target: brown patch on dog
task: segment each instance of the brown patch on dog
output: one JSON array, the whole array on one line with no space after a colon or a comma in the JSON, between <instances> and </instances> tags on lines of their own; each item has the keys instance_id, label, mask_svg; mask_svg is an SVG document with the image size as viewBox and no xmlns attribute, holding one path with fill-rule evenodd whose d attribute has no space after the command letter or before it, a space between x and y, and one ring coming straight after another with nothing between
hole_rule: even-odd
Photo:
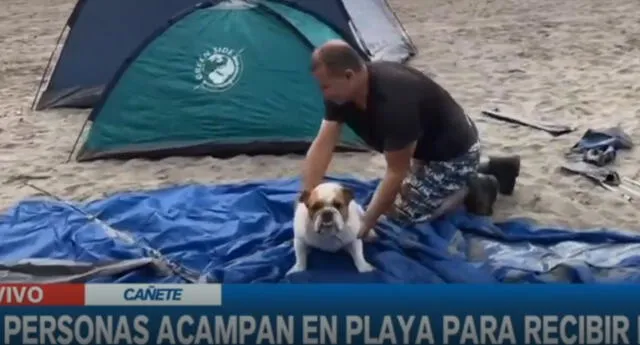
<instances>
[{"instance_id":1,"label":"brown patch on dog","mask_svg":"<svg viewBox=\"0 0 640 345\"><path fill-rule=\"evenodd\" d=\"M355 199L355 196L353 192L350 188L342 186L342 193L344 197L344 200L347 205L353 200Z\"/></svg>"},{"instance_id":2,"label":"brown patch on dog","mask_svg":"<svg viewBox=\"0 0 640 345\"><path fill-rule=\"evenodd\" d=\"M354 195L353 191L349 188L343 186L341 191L338 195L336 199L333 206L339 210L342 215L344 220L347 220L349 215L349 207L350 203L354 200Z\"/></svg>"},{"instance_id":3,"label":"brown patch on dog","mask_svg":"<svg viewBox=\"0 0 640 345\"><path fill-rule=\"evenodd\" d=\"M344 220L347 220L349 213L349 205L352 200L354 200L354 194L352 190L346 187L342 187L332 200L321 199L317 194L315 190L309 192L305 195L300 195L300 201L305 203L309 212L309 217L313 219L317 212L324 208L329 207L337 209L341 214Z\"/></svg>"},{"instance_id":4,"label":"brown patch on dog","mask_svg":"<svg viewBox=\"0 0 640 345\"><path fill-rule=\"evenodd\" d=\"M310 218L313 218L317 212L321 209L326 206L326 202L322 200L319 199L315 190L310 192L307 198L306 205L308 209Z\"/></svg>"}]
</instances>

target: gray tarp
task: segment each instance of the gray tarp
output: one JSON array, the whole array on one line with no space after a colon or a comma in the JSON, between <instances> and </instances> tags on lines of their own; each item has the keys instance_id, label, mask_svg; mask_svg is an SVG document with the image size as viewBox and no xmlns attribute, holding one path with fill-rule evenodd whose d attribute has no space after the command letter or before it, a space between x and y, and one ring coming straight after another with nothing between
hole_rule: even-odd
<instances>
[{"instance_id":1,"label":"gray tarp","mask_svg":"<svg viewBox=\"0 0 640 345\"><path fill-rule=\"evenodd\" d=\"M151 258L141 258L139 259L127 260L100 265L63 260L45 259L29 259L10 264L4 263L0 263L0 283L82 283L98 277L109 277L126 273L146 266L153 269L163 275L170 275L171 271L163 261Z\"/></svg>"},{"instance_id":2,"label":"gray tarp","mask_svg":"<svg viewBox=\"0 0 640 345\"><path fill-rule=\"evenodd\" d=\"M400 22L385 0L343 0L343 3L352 20L352 29L360 40L362 45L369 51L373 60L379 60L404 62L413 56L418 52Z\"/></svg>"}]
</instances>

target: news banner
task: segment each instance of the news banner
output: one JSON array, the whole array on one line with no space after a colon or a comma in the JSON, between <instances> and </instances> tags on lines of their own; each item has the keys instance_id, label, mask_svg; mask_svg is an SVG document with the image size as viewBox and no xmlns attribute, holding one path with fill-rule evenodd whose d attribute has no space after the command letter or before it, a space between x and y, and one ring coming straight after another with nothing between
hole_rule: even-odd
<instances>
[{"instance_id":1,"label":"news banner","mask_svg":"<svg viewBox=\"0 0 640 345\"><path fill-rule=\"evenodd\" d=\"M558 285L313 285L249 284L245 285L83 284L13 285L0 285L0 312L3 324L1 336L4 344L105 344L400 344L640 344L640 292L634 286Z\"/></svg>"}]
</instances>

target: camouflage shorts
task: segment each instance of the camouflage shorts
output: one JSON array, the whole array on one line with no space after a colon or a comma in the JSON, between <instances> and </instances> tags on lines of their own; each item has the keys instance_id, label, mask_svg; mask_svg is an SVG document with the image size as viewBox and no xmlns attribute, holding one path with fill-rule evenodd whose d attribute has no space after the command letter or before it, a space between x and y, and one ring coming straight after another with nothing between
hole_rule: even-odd
<instances>
[{"instance_id":1,"label":"camouflage shorts","mask_svg":"<svg viewBox=\"0 0 640 345\"><path fill-rule=\"evenodd\" d=\"M413 223L426 221L432 218L432 214L437 210L448 197L465 187L470 177L476 173L480 160L480 144L476 143L464 155L449 161L445 161L422 163L413 163L410 174L403 183L402 189L395 201L393 209L387 216L402 223Z\"/></svg>"}]
</instances>

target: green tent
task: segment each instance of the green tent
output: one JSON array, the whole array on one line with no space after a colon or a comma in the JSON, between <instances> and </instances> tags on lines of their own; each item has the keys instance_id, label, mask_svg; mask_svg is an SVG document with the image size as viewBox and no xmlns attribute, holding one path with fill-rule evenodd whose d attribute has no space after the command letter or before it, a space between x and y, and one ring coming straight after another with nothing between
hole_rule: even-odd
<instances>
[{"instance_id":1,"label":"green tent","mask_svg":"<svg viewBox=\"0 0 640 345\"><path fill-rule=\"evenodd\" d=\"M88 118L92 123L88 136L76 158L81 161L109 158L158 158L174 155L227 157L244 154L289 154L304 153L318 130L324 111L321 92L310 71L310 57L313 49L327 40L341 38L336 31L313 16L279 2L248 2L235 0L214 5L204 4L179 15L153 35L123 64ZM363 142L346 126L338 150L357 151L368 150Z\"/></svg>"}]
</instances>

